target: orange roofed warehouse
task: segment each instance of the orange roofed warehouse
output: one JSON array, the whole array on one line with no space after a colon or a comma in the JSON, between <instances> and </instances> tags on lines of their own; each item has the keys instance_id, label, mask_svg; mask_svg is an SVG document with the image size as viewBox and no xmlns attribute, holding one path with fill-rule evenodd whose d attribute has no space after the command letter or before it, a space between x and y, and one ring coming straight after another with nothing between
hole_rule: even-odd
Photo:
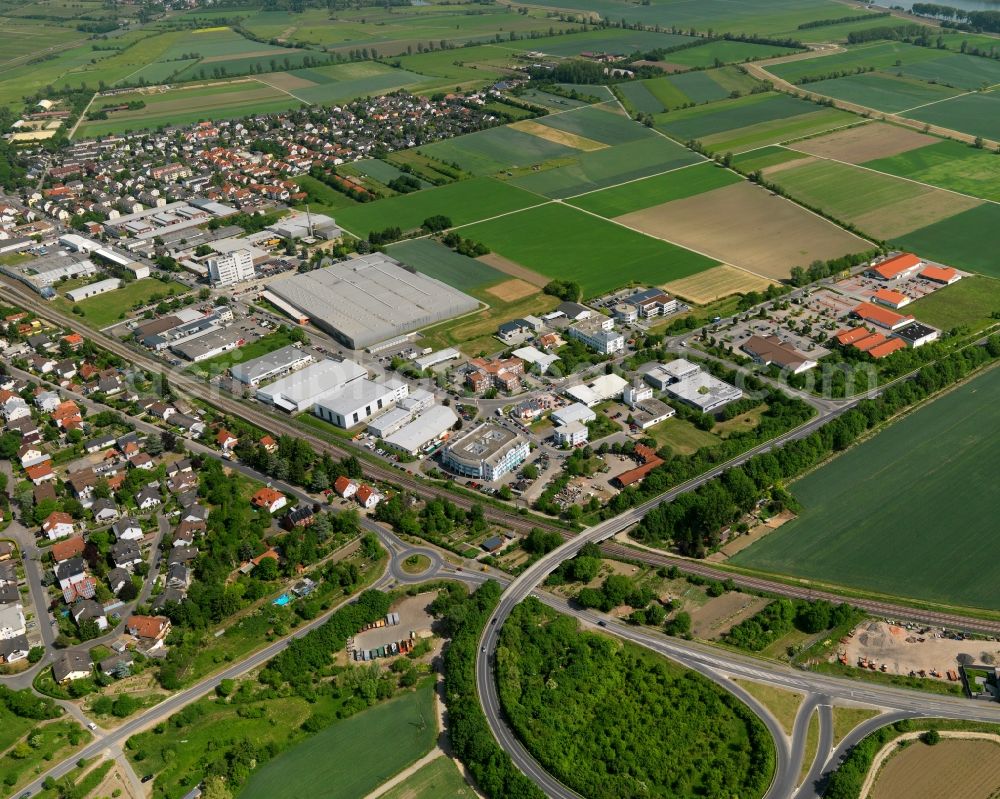
<instances>
[{"instance_id":1,"label":"orange roofed warehouse","mask_svg":"<svg viewBox=\"0 0 1000 799\"><path fill-rule=\"evenodd\" d=\"M870 277L888 281L908 278L913 276L924 263L917 256L910 253L903 253L887 259L878 264L870 266L866 273Z\"/></svg>"},{"instance_id":2,"label":"orange roofed warehouse","mask_svg":"<svg viewBox=\"0 0 1000 799\"><path fill-rule=\"evenodd\" d=\"M852 314L863 320L889 330L896 330L914 321L914 317L910 315L902 315L890 310L868 302L864 302L853 308Z\"/></svg>"}]
</instances>

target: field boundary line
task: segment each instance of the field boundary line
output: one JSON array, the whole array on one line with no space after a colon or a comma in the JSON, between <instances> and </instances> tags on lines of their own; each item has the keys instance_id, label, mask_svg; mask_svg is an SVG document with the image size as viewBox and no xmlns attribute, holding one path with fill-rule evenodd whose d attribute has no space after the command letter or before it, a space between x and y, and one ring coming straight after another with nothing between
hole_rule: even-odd
<instances>
[{"instance_id":1,"label":"field boundary line","mask_svg":"<svg viewBox=\"0 0 1000 799\"><path fill-rule=\"evenodd\" d=\"M912 111L938 104L958 99L965 96L988 92L993 90L1000 86L1000 83L993 83L980 90L976 89L971 90L967 90L951 97L943 98L899 111L894 113L901 115L909 113Z\"/></svg>"},{"instance_id":2,"label":"field boundary line","mask_svg":"<svg viewBox=\"0 0 1000 799\"><path fill-rule=\"evenodd\" d=\"M831 157L819 155L814 157L834 163L850 167L855 167L859 169L890 178L900 180L914 184L930 190L944 192L983 203L1000 204L1000 201L976 196L948 188L937 186L912 178L896 175L859 164L855 164ZM802 151L783 145L777 145L794 152L802 153ZM808 152L803 155L813 155Z\"/></svg>"},{"instance_id":3,"label":"field boundary line","mask_svg":"<svg viewBox=\"0 0 1000 799\"><path fill-rule=\"evenodd\" d=\"M703 157L703 160L690 163L645 176L634 178L605 187L593 189L577 194L558 199L565 202L599 192L619 188L637 182L665 175L695 166L699 166L711 160Z\"/></svg>"},{"instance_id":4,"label":"field boundary line","mask_svg":"<svg viewBox=\"0 0 1000 799\"><path fill-rule=\"evenodd\" d=\"M310 106L315 104L306 100L283 88L267 82L259 77L255 76L254 80L273 89L282 92L295 99Z\"/></svg>"}]
</instances>

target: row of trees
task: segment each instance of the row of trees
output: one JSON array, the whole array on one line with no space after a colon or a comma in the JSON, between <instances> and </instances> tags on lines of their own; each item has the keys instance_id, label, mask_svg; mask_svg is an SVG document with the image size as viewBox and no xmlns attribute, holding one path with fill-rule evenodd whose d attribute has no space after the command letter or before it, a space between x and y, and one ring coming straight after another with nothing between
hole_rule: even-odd
<instances>
[{"instance_id":1,"label":"row of trees","mask_svg":"<svg viewBox=\"0 0 1000 799\"><path fill-rule=\"evenodd\" d=\"M845 602L837 606L822 600L810 601L779 598L769 604L755 615L741 622L729 630L723 639L726 643L750 651L761 651L794 628L810 634L851 623L857 620L859 613Z\"/></svg>"}]
</instances>

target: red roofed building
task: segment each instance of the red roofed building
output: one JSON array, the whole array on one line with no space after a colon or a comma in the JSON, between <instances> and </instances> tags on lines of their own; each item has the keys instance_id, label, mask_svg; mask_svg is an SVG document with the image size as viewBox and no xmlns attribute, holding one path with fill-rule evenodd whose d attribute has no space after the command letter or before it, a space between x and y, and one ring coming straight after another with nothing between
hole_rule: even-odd
<instances>
[{"instance_id":1,"label":"red roofed building","mask_svg":"<svg viewBox=\"0 0 1000 799\"><path fill-rule=\"evenodd\" d=\"M270 487L264 487L255 493L250 501L255 507L267 509L271 514L282 508L287 504L287 500L284 494Z\"/></svg>"},{"instance_id":2,"label":"red roofed building","mask_svg":"<svg viewBox=\"0 0 1000 799\"><path fill-rule=\"evenodd\" d=\"M871 334L860 340L854 342L853 347L863 352L867 352L874 347L886 342L887 338L883 333L871 333Z\"/></svg>"},{"instance_id":3,"label":"red roofed building","mask_svg":"<svg viewBox=\"0 0 1000 799\"><path fill-rule=\"evenodd\" d=\"M58 542L51 547L52 556L54 561L58 563L72 558L81 556L84 551L85 543L82 536L76 536L63 541Z\"/></svg>"},{"instance_id":4,"label":"red roofed building","mask_svg":"<svg viewBox=\"0 0 1000 799\"><path fill-rule=\"evenodd\" d=\"M870 335L870 331L862 327L849 328L836 332L834 337L840 345L847 346L863 339Z\"/></svg>"},{"instance_id":5,"label":"red roofed building","mask_svg":"<svg viewBox=\"0 0 1000 799\"><path fill-rule=\"evenodd\" d=\"M871 266L865 273L870 277L883 280L894 280L907 278L914 275L923 263L917 256L909 253L903 253L887 259L876 265Z\"/></svg>"},{"instance_id":6,"label":"red roofed building","mask_svg":"<svg viewBox=\"0 0 1000 799\"><path fill-rule=\"evenodd\" d=\"M278 447L277 441L269 435L264 435L259 441L259 445L263 448L270 454L272 454L277 451Z\"/></svg>"},{"instance_id":7,"label":"red roofed building","mask_svg":"<svg viewBox=\"0 0 1000 799\"><path fill-rule=\"evenodd\" d=\"M949 285L961 279L961 275L954 269L949 267L926 266L920 273L921 278L946 285Z\"/></svg>"},{"instance_id":8,"label":"red roofed building","mask_svg":"<svg viewBox=\"0 0 1000 799\"><path fill-rule=\"evenodd\" d=\"M899 339L894 338L869 349L868 353L872 358L879 359L883 358L898 350L906 348L906 343Z\"/></svg>"},{"instance_id":9,"label":"red roofed building","mask_svg":"<svg viewBox=\"0 0 1000 799\"><path fill-rule=\"evenodd\" d=\"M624 472L612 480L621 488L625 488L642 480L654 469L664 462L650 447L641 444L637 444L634 451L635 456L640 460L641 465L631 470Z\"/></svg>"},{"instance_id":10,"label":"red roofed building","mask_svg":"<svg viewBox=\"0 0 1000 799\"><path fill-rule=\"evenodd\" d=\"M259 565L261 561L267 558L270 558L280 562L280 556L276 549L272 547L260 555L257 556L250 561L255 566Z\"/></svg>"},{"instance_id":11,"label":"red roofed building","mask_svg":"<svg viewBox=\"0 0 1000 799\"><path fill-rule=\"evenodd\" d=\"M354 481L345 476L339 476L335 481L333 486L336 493L343 498L351 498L358 490L358 484Z\"/></svg>"},{"instance_id":12,"label":"red roofed building","mask_svg":"<svg viewBox=\"0 0 1000 799\"><path fill-rule=\"evenodd\" d=\"M126 621L126 628L130 634L138 638L156 641L162 640L168 633L171 625L169 619L163 616L155 616L133 615Z\"/></svg>"},{"instance_id":13,"label":"red roofed building","mask_svg":"<svg viewBox=\"0 0 1000 799\"><path fill-rule=\"evenodd\" d=\"M381 497L376 490L366 484L362 484L357 490L355 494L357 501L366 509L370 509L375 507L381 499Z\"/></svg>"},{"instance_id":14,"label":"red roofed building","mask_svg":"<svg viewBox=\"0 0 1000 799\"><path fill-rule=\"evenodd\" d=\"M77 350L83 345L84 341L83 337L78 333L74 332L64 336L62 338L73 350Z\"/></svg>"},{"instance_id":15,"label":"red roofed building","mask_svg":"<svg viewBox=\"0 0 1000 799\"><path fill-rule=\"evenodd\" d=\"M45 462L25 468L26 476L31 480L33 484L37 486L46 481L55 479L55 474L49 462Z\"/></svg>"},{"instance_id":16,"label":"red roofed building","mask_svg":"<svg viewBox=\"0 0 1000 799\"><path fill-rule=\"evenodd\" d=\"M908 304L912 301L910 297L900 292L888 289L878 289L872 296L872 300L877 303L893 309L898 309Z\"/></svg>"},{"instance_id":17,"label":"red roofed building","mask_svg":"<svg viewBox=\"0 0 1000 799\"><path fill-rule=\"evenodd\" d=\"M896 330L914 321L914 317L909 315L900 315L888 309L880 307L872 303L864 302L853 309L852 313L860 319L890 330Z\"/></svg>"},{"instance_id":18,"label":"red roofed building","mask_svg":"<svg viewBox=\"0 0 1000 799\"><path fill-rule=\"evenodd\" d=\"M226 429L220 429L216 437L216 442L224 451L229 452L238 444L238 438Z\"/></svg>"}]
</instances>

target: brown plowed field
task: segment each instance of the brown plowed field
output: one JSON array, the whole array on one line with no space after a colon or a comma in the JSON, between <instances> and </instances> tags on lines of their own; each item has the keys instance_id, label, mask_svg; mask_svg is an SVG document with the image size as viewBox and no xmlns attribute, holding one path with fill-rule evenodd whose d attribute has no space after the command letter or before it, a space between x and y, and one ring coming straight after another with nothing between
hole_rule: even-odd
<instances>
[{"instance_id":1,"label":"brown plowed field","mask_svg":"<svg viewBox=\"0 0 1000 799\"><path fill-rule=\"evenodd\" d=\"M943 799L952 797L964 799L993 799L1000 790L1000 744L985 740L963 740L942 738L938 744L931 747L916 741L888 760L878 777L869 799Z\"/></svg>"},{"instance_id":2,"label":"brown plowed field","mask_svg":"<svg viewBox=\"0 0 1000 799\"><path fill-rule=\"evenodd\" d=\"M880 158L888 157L936 143L941 140L910 129L878 122L872 123L793 143L788 147L795 150L817 156L857 164Z\"/></svg>"},{"instance_id":3,"label":"brown plowed field","mask_svg":"<svg viewBox=\"0 0 1000 799\"><path fill-rule=\"evenodd\" d=\"M792 203L745 181L691 197L617 217L616 222L685 247L768 278L779 279L788 278L792 266L809 266L812 261L834 259L847 253L867 250L871 244Z\"/></svg>"}]
</instances>

